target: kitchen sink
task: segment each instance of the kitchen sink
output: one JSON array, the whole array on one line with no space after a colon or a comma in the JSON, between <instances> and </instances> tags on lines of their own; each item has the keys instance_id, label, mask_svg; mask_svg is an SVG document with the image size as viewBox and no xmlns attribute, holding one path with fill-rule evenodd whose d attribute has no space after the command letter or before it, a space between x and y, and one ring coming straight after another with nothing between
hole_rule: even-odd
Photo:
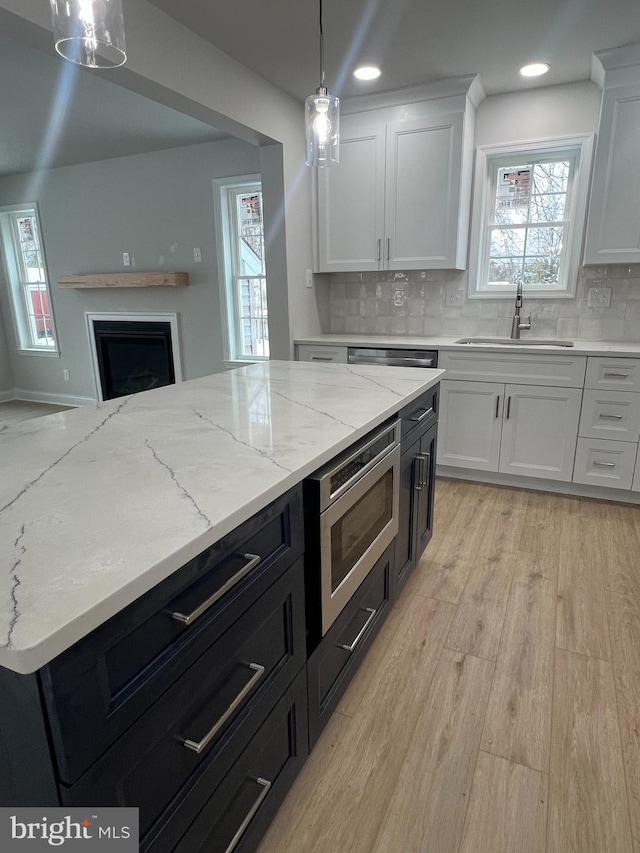
<instances>
[{"instance_id":1,"label":"kitchen sink","mask_svg":"<svg viewBox=\"0 0 640 853\"><path fill-rule=\"evenodd\" d=\"M516 346L542 346L565 347L570 347L574 346L574 342L566 339L552 339L532 338L532 337L517 339L513 339L505 337L462 337L454 343L471 345L478 344L493 345Z\"/></svg>"}]
</instances>

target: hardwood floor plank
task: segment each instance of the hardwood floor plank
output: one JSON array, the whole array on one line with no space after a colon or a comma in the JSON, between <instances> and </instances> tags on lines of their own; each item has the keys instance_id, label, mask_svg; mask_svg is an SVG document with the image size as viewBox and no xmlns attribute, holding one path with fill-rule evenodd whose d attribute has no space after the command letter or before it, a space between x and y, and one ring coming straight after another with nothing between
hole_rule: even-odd
<instances>
[{"instance_id":1,"label":"hardwood floor plank","mask_svg":"<svg viewBox=\"0 0 640 853\"><path fill-rule=\"evenodd\" d=\"M385 647L383 657L372 666L370 654L346 693L342 707L351 708L353 715L337 734L334 748L314 786L310 786L299 806L304 815L294 827L289 827L279 812L270 834L271 839L277 839L277 844L271 848L275 853L297 853L308 850L314 853L334 853L339 850L354 853L370 853L413 735L417 720L424 708L453 610L451 605L417 597L416 612L432 613L431 629L422 628L419 635L407 645L403 637ZM410 633L417 625L410 619L405 632ZM379 635L374 647L381 646Z\"/></svg>"},{"instance_id":2,"label":"hardwood floor plank","mask_svg":"<svg viewBox=\"0 0 640 853\"><path fill-rule=\"evenodd\" d=\"M548 778L545 774L481 751L478 758L462 841L458 853L545 853L545 846Z\"/></svg>"},{"instance_id":3,"label":"hardwood floor plank","mask_svg":"<svg viewBox=\"0 0 640 853\"><path fill-rule=\"evenodd\" d=\"M435 527L436 534L441 542L440 552L442 557L449 560L470 559L475 558L480 540L487 524L491 523L493 505L496 498L496 489L488 486L476 485L468 490L456 511L451 514L444 532L440 531Z\"/></svg>"},{"instance_id":4,"label":"hardwood floor plank","mask_svg":"<svg viewBox=\"0 0 640 853\"><path fill-rule=\"evenodd\" d=\"M606 575L607 598L618 711L627 786L632 833L636 840L640 840L640 574L636 567L631 568L609 565ZM637 853L640 849L636 841Z\"/></svg>"},{"instance_id":5,"label":"hardwood floor plank","mask_svg":"<svg viewBox=\"0 0 640 853\"><path fill-rule=\"evenodd\" d=\"M558 649L556 653L551 758L551 779L547 853L632 853L632 847L623 764L617 718L613 670L611 663Z\"/></svg>"},{"instance_id":6,"label":"hardwood floor plank","mask_svg":"<svg viewBox=\"0 0 640 853\"><path fill-rule=\"evenodd\" d=\"M463 592L473 565L472 560L451 553L448 547L439 540L431 543L419 563L413 575L408 583L411 583L412 594L417 594L452 603L457 604Z\"/></svg>"},{"instance_id":7,"label":"hardwood floor plank","mask_svg":"<svg viewBox=\"0 0 640 853\"><path fill-rule=\"evenodd\" d=\"M496 671L488 707L482 741L482 749L539 771L548 772L551 729L551 709L555 636L555 612L557 589L557 558L536 556L523 553L517 556L515 569L497 661Z\"/></svg>"},{"instance_id":8,"label":"hardwood floor plank","mask_svg":"<svg viewBox=\"0 0 640 853\"><path fill-rule=\"evenodd\" d=\"M499 558L506 553L516 553L519 549L519 545L526 519L528 492L517 489L503 489L496 489L496 496L492 511L490 523L485 526L478 545L478 553L488 557Z\"/></svg>"},{"instance_id":9,"label":"hardwood floor plank","mask_svg":"<svg viewBox=\"0 0 640 853\"><path fill-rule=\"evenodd\" d=\"M584 546L577 552L566 547L561 552L558 588L558 601L556 642L558 647L570 651L606 660L611 660L610 640L603 581L599 557L593 549L589 554Z\"/></svg>"},{"instance_id":10,"label":"hardwood floor plank","mask_svg":"<svg viewBox=\"0 0 640 853\"><path fill-rule=\"evenodd\" d=\"M447 646L453 650L474 655L494 661L496 660L515 563L515 554L505 554L499 560L480 556L475 560L466 586L460 601L447 641Z\"/></svg>"},{"instance_id":11,"label":"hardwood floor plank","mask_svg":"<svg viewBox=\"0 0 640 853\"><path fill-rule=\"evenodd\" d=\"M528 496L525 517L519 544L519 550L537 554L555 554L559 552L562 527L566 516L578 513L580 505L579 499L541 492L530 492Z\"/></svg>"},{"instance_id":12,"label":"hardwood floor plank","mask_svg":"<svg viewBox=\"0 0 640 853\"><path fill-rule=\"evenodd\" d=\"M405 853L456 853L460 842L482 728L482 722L489 694L493 670L493 663L444 649L425 707L419 719L393 795L383 817L381 830L372 848L357 847L364 852L383 853L398 851ZM335 850L353 850L353 847L336 847Z\"/></svg>"}]
</instances>

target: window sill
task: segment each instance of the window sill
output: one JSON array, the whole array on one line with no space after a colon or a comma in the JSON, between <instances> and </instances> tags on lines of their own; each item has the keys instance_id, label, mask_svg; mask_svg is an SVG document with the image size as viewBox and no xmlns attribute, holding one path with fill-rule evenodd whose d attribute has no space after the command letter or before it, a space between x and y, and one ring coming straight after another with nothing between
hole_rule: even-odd
<instances>
[{"instance_id":1,"label":"window sill","mask_svg":"<svg viewBox=\"0 0 640 853\"><path fill-rule=\"evenodd\" d=\"M531 299L542 299L546 300L563 299L574 299L576 295L575 291L559 290L529 290L525 287L523 290L523 298L528 300ZM467 300L504 300L513 301L516 294L516 286L499 291L479 291L475 290L467 292Z\"/></svg>"},{"instance_id":2,"label":"window sill","mask_svg":"<svg viewBox=\"0 0 640 853\"><path fill-rule=\"evenodd\" d=\"M18 354L22 355L43 357L54 358L60 358L60 351L56 349L57 350L48 350L33 348L18 348Z\"/></svg>"}]
</instances>

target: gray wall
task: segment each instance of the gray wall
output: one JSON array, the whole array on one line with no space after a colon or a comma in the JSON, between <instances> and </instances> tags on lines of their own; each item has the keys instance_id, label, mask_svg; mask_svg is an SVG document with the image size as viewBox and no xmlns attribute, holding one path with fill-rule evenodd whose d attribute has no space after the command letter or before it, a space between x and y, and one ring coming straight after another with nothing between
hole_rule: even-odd
<instances>
[{"instance_id":1,"label":"gray wall","mask_svg":"<svg viewBox=\"0 0 640 853\"><path fill-rule=\"evenodd\" d=\"M260 172L259 148L237 140L229 140L51 170L45 173L0 178L0 205L38 201L56 325L61 353L60 359L19 354L10 346L10 363L15 388L30 393L95 397L95 391L84 312L173 312L178 313L184 378L193 378L224 370L221 307L214 229L213 178ZM63 289L56 284L59 275L123 271L122 252L130 252L139 271L173 270L189 272L191 282L187 288ZM202 248L202 264L193 263L193 247ZM63 369L69 369L71 380L63 381ZM1 300L6 314L7 296L5 289Z\"/></svg>"},{"instance_id":2,"label":"gray wall","mask_svg":"<svg viewBox=\"0 0 640 853\"><path fill-rule=\"evenodd\" d=\"M4 320L1 304L0 307L0 400L4 398L9 399L12 397L14 383L9 356L8 338L9 330L9 326L2 321ZM4 277L0 268L0 283Z\"/></svg>"}]
</instances>

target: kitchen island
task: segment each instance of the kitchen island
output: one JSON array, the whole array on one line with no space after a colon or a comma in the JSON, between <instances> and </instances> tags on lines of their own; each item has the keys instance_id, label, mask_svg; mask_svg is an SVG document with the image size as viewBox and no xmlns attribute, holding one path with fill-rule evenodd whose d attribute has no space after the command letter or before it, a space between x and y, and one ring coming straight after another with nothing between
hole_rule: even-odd
<instances>
[{"instance_id":1,"label":"kitchen island","mask_svg":"<svg viewBox=\"0 0 640 853\"><path fill-rule=\"evenodd\" d=\"M415 488L432 492L433 472L424 465L427 429L434 442L439 370L268 362L5 428L0 434L0 527L3 567L0 662L0 800L3 805L139 805L142 851L196 850L236 837L237 851L253 849L308 754L307 656L302 480L400 412L404 447L420 457ZM386 614L393 588L394 553L391 545L374 578L382 578L380 612L356 652L345 654L353 671Z\"/></svg>"}]
</instances>

